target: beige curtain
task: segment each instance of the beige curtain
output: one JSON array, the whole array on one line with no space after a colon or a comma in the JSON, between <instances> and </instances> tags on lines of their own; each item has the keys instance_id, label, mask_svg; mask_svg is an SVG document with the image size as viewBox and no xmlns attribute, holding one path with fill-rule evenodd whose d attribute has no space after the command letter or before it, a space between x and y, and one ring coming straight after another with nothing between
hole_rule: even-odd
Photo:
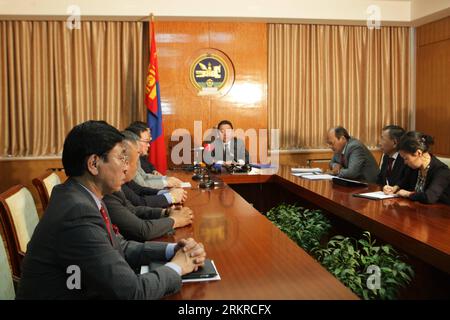
<instances>
[{"instance_id":1,"label":"beige curtain","mask_svg":"<svg viewBox=\"0 0 450 320\"><path fill-rule=\"evenodd\" d=\"M103 119L121 130L133 119L142 119L145 111L143 100L144 95L145 59L143 50L145 35L143 23L131 22L81 22L81 29L67 29L65 21L33 21L0 21L0 40L2 44L0 51L0 85L1 89L0 104L0 156L35 156L59 154L62 150L64 137L73 126L88 119Z\"/></svg>"},{"instance_id":2,"label":"beige curtain","mask_svg":"<svg viewBox=\"0 0 450 320\"><path fill-rule=\"evenodd\" d=\"M346 26L270 24L268 35L269 50L268 55L268 90L269 128L281 128L280 149L318 148L325 147L325 134L328 128L341 124L348 129L351 135L360 139L370 146L377 145L382 126L389 124L397 124L408 127L410 112L409 89L409 29L405 27L383 27L378 30L371 30L362 26Z\"/></svg>"}]
</instances>

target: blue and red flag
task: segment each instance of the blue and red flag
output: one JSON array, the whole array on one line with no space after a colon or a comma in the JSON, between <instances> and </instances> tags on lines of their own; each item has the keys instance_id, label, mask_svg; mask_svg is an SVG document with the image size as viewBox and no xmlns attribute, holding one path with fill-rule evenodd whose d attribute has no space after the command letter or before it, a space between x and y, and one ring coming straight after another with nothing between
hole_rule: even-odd
<instances>
[{"instance_id":1,"label":"blue and red flag","mask_svg":"<svg viewBox=\"0 0 450 320\"><path fill-rule=\"evenodd\" d=\"M156 44L154 30L154 23L152 18L150 25L151 29L150 32L150 61L146 80L145 97L145 104L147 108L147 123L152 135L152 140L150 145L149 160L154 166L156 170L165 175L167 168L167 160L162 120L162 115L160 95L159 79L156 49Z\"/></svg>"}]
</instances>

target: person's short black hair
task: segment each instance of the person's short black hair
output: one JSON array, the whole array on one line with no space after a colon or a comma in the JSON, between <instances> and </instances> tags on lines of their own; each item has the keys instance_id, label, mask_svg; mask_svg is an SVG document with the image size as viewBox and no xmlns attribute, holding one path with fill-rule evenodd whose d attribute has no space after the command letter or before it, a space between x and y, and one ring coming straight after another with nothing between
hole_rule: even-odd
<instances>
[{"instance_id":1,"label":"person's short black hair","mask_svg":"<svg viewBox=\"0 0 450 320\"><path fill-rule=\"evenodd\" d=\"M418 150L420 150L423 152L429 152L431 147L434 143L434 139L430 136L417 131L410 131L405 134L401 138L398 146L398 150L401 150L413 154Z\"/></svg>"},{"instance_id":2,"label":"person's short black hair","mask_svg":"<svg viewBox=\"0 0 450 320\"><path fill-rule=\"evenodd\" d=\"M145 122L139 121L134 121L124 130L129 131L130 131L140 137L141 133L146 131L150 129L149 128Z\"/></svg>"},{"instance_id":3,"label":"person's short black hair","mask_svg":"<svg viewBox=\"0 0 450 320\"><path fill-rule=\"evenodd\" d=\"M122 142L124 137L118 130L104 121L93 121L91 120L77 125L69 132L64 142L62 157L62 162L67 176L72 177L82 176L87 169L87 158L93 154L97 155L106 161L108 153L118 143Z\"/></svg>"},{"instance_id":4,"label":"person's short black hair","mask_svg":"<svg viewBox=\"0 0 450 320\"><path fill-rule=\"evenodd\" d=\"M389 136L389 138L394 141L398 144L401 138L405 133L406 131L401 127L397 125L388 125L384 127L383 127L382 131L386 131L387 129Z\"/></svg>"},{"instance_id":5,"label":"person's short black hair","mask_svg":"<svg viewBox=\"0 0 450 320\"><path fill-rule=\"evenodd\" d=\"M233 129L233 127L232 123L228 120L223 120L221 121L220 121L217 127L217 129L220 129L220 126L223 125L227 124L228 125Z\"/></svg>"},{"instance_id":6,"label":"person's short black hair","mask_svg":"<svg viewBox=\"0 0 450 320\"><path fill-rule=\"evenodd\" d=\"M333 128L336 138L339 139L343 136L348 140L350 139L350 136L348 132L345 128L341 126L336 126L338 127Z\"/></svg>"}]
</instances>

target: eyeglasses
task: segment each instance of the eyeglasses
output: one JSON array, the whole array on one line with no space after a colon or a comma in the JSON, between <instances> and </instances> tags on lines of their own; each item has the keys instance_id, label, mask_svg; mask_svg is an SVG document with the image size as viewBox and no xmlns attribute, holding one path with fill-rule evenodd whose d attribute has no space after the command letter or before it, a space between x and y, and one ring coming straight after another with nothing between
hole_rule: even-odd
<instances>
[{"instance_id":1,"label":"eyeglasses","mask_svg":"<svg viewBox=\"0 0 450 320\"><path fill-rule=\"evenodd\" d=\"M143 143L150 144L151 140L139 139L139 141Z\"/></svg>"}]
</instances>

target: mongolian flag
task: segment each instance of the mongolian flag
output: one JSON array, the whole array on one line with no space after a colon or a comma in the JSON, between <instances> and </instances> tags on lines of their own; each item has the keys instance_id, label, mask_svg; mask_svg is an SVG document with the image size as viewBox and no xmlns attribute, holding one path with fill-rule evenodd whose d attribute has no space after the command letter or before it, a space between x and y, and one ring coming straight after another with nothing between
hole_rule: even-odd
<instances>
[{"instance_id":1,"label":"mongolian flag","mask_svg":"<svg viewBox=\"0 0 450 320\"><path fill-rule=\"evenodd\" d=\"M150 23L150 61L146 80L145 95L145 103L147 110L147 124L151 131L152 139L150 146L149 160L159 172L165 175L167 168L167 160L163 129L159 82L155 35L153 18Z\"/></svg>"}]
</instances>

